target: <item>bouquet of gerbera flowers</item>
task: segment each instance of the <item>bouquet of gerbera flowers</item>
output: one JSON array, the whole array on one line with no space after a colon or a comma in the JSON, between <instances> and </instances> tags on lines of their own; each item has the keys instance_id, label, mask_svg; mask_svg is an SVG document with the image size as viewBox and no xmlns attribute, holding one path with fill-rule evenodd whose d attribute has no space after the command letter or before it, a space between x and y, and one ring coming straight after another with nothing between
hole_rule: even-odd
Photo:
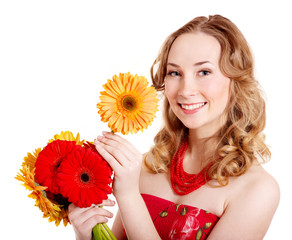
<instances>
[{"instance_id":1,"label":"bouquet of gerbera flowers","mask_svg":"<svg viewBox=\"0 0 292 240\"><path fill-rule=\"evenodd\" d=\"M49 222L54 221L57 227L63 219L65 227L68 223L68 207L71 202L79 207L89 207L93 204L99 204L106 199L108 194L112 193L111 184L112 169L102 157L98 153L92 143L81 140L78 133L75 138L71 132L67 131L53 137L43 149L39 148L32 153L28 153L24 160L21 171L16 177L17 180L22 181L24 186L32 192L28 196L36 201L36 205L43 213L43 218L48 218ZM93 235L94 239L116 239L106 224L99 224L93 228Z\"/></svg>"},{"instance_id":2,"label":"bouquet of gerbera flowers","mask_svg":"<svg viewBox=\"0 0 292 240\"><path fill-rule=\"evenodd\" d=\"M71 202L79 207L89 207L93 204L99 204L106 199L108 194L112 193L111 184L112 169L107 163L98 153L92 143L81 140L79 134L75 137L71 132L67 131L53 137L44 148L38 148L32 153L28 153L24 160L21 171L16 177L17 180L22 181L24 186L32 192L28 196L36 200L36 205L43 213L43 217L54 222L58 226L62 220L65 226L69 223L68 214L68 207ZM136 133L140 130L146 129L152 122L158 109L158 104L159 100L154 87L148 87L148 82L145 77L136 75L134 76L129 73L120 73L119 76L114 75L112 80L103 85L105 91L101 92L100 101L97 105L102 122L107 122L112 132L119 132L123 134ZM116 239L106 224L97 224L93 229L93 235L94 239Z\"/></svg>"}]
</instances>

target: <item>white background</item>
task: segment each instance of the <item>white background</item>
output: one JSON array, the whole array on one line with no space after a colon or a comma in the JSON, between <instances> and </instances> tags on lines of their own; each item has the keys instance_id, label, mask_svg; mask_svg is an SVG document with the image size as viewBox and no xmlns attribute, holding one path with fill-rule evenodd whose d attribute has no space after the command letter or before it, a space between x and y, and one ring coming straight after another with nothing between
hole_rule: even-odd
<instances>
[{"instance_id":1,"label":"white background","mask_svg":"<svg viewBox=\"0 0 292 240\"><path fill-rule=\"evenodd\" d=\"M0 4L0 58L1 150L1 214L1 235L8 239L74 239L72 226L56 228L54 224L42 218L42 214L34 205L34 200L27 198L29 192L14 179L20 167L24 156L38 147L43 147L53 135L63 130L69 130L75 133L79 132L84 140L92 140L104 130L108 130L106 124L100 122L96 107L99 93L107 79L120 72L129 72L146 76L150 81L149 70L163 41L169 34L196 16L218 14L228 17L242 30L252 48L256 64L256 75L265 90L267 98L267 142L271 146L272 160L263 166L279 181L281 189L281 202L265 239L288 239L291 235L290 230L292 209L291 178L291 105L291 57L292 51L291 22L291 6L288 0L267 1L194 1L125 1L76 1L52 0L48 1L38 0L3 0ZM152 140L161 125L161 117L159 113L152 126L142 133L127 137L141 152L145 152L152 144Z\"/></svg>"}]
</instances>

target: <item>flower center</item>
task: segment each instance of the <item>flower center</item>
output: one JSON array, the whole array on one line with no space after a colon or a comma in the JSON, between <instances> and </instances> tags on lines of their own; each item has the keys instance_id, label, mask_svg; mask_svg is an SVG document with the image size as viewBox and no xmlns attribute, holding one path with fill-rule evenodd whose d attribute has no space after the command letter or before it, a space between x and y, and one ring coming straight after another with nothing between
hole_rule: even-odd
<instances>
[{"instance_id":1,"label":"flower center","mask_svg":"<svg viewBox=\"0 0 292 240\"><path fill-rule=\"evenodd\" d=\"M122 104L123 108L129 111L134 111L137 107L137 102L135 98L131 96L125 96L122 100Z\"/></svg>"},{"instance_id":2,"label":"flower center","mask_svg":"<svg viewBox=\"0 0 292 240\"><path fill-rule=\"evenodd\" d=\"M50 168L51 172L52 175L56 175L57 171L60 166L63 159L63 156L58 156L53 162Z\"/></svg>"},{"instance_id":3,"label":"flower center","mask_svg":"<svg viewBox=\"0 0 292 240\"><path fill-rule=\"evenodd\" d=\"M59 159L56 163L55 170L56 170L60 167L62 160L63 159Z\"/></svg>"},{"instance_id":4,"label":"flower center","mask_svg":"<svg viewBox=\"0 0 292 240\"><path fill-rule=\"evenodd\" d=\"M85 183L89 182L90 178L91 177L87 174L89 173L82 173L80 177L81 181Z\"/></svg>"}]
</instances>

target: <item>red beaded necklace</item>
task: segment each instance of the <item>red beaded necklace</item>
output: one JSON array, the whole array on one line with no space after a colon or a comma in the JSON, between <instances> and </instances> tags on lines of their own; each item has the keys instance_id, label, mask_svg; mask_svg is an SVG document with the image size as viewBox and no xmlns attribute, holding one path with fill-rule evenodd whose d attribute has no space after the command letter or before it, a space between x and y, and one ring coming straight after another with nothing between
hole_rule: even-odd
<instances>
[{"instance_id":1,"label":"red beaded necklace","mask_svg":"<svg viewBox=\"0 0 292 240\"><path fill-rule=\"evenodd\" d=\"M179 147L172 160L170 168L171 180L172 187L175 192L180 195L185 195L199 188L208 182L210 179L207 174L208 171L212 165L212 163L211 163L204 168L197 174L190 174L184 171L183 166L183 162L184 156L188 146L188 141L186 140L182 142L182 143Z\"/></svg>"}]
</instances>

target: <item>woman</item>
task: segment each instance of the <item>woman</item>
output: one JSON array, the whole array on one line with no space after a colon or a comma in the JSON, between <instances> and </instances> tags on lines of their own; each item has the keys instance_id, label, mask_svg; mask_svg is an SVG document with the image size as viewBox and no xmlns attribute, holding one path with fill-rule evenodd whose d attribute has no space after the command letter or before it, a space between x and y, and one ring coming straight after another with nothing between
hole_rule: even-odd
<instances>
[{"instance_id":1,"label":"woman","mask_svg":"<svg viewBox=\"0 0 292 240\"><path fill-rule=\"evenodd\" d=\"M277 183L260 165L260 161L269 160L270 152L264 141L263 131L265 126L265 103L262 97L258 82L254 79L254 66L251 52L243 35L231 21L219 15L207 17L199 17L194 19L168 37L151 69L153 84L157 90L162 91L165 96L164 113L165 125L155 138L155 145L144 157L128 142L117 135L110 133L104 133L95 140L96 148L112 167L115 173L113 189L119 208L112 230L118 239L207 239L262 239L266 233L279 202L279 188ZM108 218L113 216L109 211L95 206L84 210L70 205L70 219L75 231L77 239L90 239L92 227L97 223L106 222ZM114 202L108 199L102 205L113 206Z\"/></svg>"}]
</instances>

